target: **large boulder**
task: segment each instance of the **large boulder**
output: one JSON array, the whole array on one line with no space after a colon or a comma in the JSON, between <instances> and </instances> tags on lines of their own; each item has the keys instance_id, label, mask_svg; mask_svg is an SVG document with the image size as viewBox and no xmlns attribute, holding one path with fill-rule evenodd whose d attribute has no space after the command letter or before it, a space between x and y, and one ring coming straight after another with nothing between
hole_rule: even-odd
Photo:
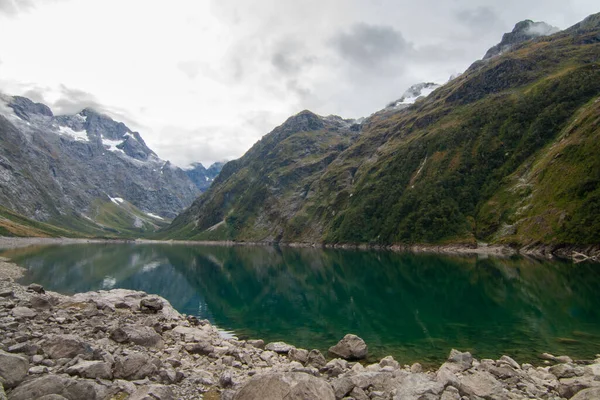
<instances>
[{"instance_id":1,"label":"large boulder","mask_svg":"<svg viewBox=\"0 0 600 400\"><path fill-rule=\"evenodd\" d=\"M66 372L70 375L76 375L84 378L95 379L112 379L112 369L110 364L106 362L100 361L81 361L74 365L69 367Z\"/></svg>"},{"instance_id":2,"label":"large boulder","mask_svg":"<svg viewBox=\"0 0 600 400\"><path fill-rule=\"evenodd\" d=\"M320 368L325 366L327 362L325 358L322 353L318 350L316 349L312 349L308 354L307 358L306 365L311 367Z\"/></svg>"},{"instance_id":3,"label":"large boulder","mask_svg":"<svg viewBox=\"0 0 600 400\"><path fill-rule=\"evenodd\" d=\"M124 343L129 342L146 347L155 347L162 348L164 345L162 338L155 330L148 326L129 324L121 327L118 327L111 332L110 337L113 340L119 343Z\"/></svg>"},{"instance_id":4,"label":"large boulder","mask_svg":"<svg viewBox=\"0 0 600 400\"><path fill-rule=\"evenodd\" d=\"M365 359L368 354L368 348L364 340L357 336L352 334L348 334L334 346L329 348L329 352L334 355L343 358L347 360L352 360Z\"/></svg>"},{"instance_id":5,"label":"large boulder","mask_svg":"<svg viewBox=\"0 0 600 400\"><path fill-rule=\"evenodd\" d=\"M493 395L499 396L504 390L502 384L491 374L487 372L477 371L473 371L472 373L459 379L459 390L467 395L472 397L476 396L480 398L489 398Z\"/></svg>"},{"instance_id":6,"label":"large boulder","mask_svg":"<svg viewBox=\"0 0 600 400\"><path fill-rule=\"evenodd\" d=\"M27 359L17 355L4 352L5 351L0 350L0 382L5 387L10 389L16 386L26 378L29 368L29 363Z\"/></svg>"},{"instance_id":7,"label":"large boulder","mask_svg":"<svg viewBox=\"0 0 600 400\"><path fill-rule=\"evenodd\" d=\"M26 307L14 307L11 312L13 316L14 317L18 319L33 318L37 315L37 312L30 308Z\"/></svg>"},{"instance_id":8,"label":"large boulder","mask_svg":"<svg viewBox=\"0 0 600 400\"><path fill-rule=\"evenodd\" d=\"M115 378L120 378L128 380L135 380L142 379L157 373L160 362L143 353L136 352L132 352L129 354L115 357L115 363L114 374Z\"/></svg>"},{"instance_id":9,"label":"large boulder","mask_svg":"<svg viewBox=\"0 0 600 400\"><path fill-rule=\"evenodd\" d=\"M162 300L158 298L152 297L154 298L145 298L140 301L140 310L145 313L149 313L154 314L158 313L158 311L162 310L164 306Z\"/></svg>"},{"instance_id":10,"label":"large boulder","mask_svg":"<svg viewBox=\"0 0 600 400\"><path fill-rule=\"evenodd\" d=\"M90 345L86 343L80 338L74 335L49 335L42 347L45 352L49 357L54 359L67 358L72 358L78 355L87 355L91 356L93 354L93 350Z\"/></svg>"},{"instance_id":11,"label":"large boulder","mask_svg":"<svg viewBox=\"0 0 600 400\"><path fill-rule=\"evenodd\" d=\"M275 373L257 376L246 383L234 396L234 400L330 400L335 400L335 395L330 385L325 381L304 373L295 372L283 374Z\"/></svg>"},{"instance_id":12,"label":"large boulder","mask_svg":"<svg viewBox=\"0 0 600 400\"><path fill-rule=\"evenodd\" d=\"M444 390L444 385L434 380L431 376L421 373L412 374L412 372L402 379L396 387L396 393L393 399L396 400L415 400L433 398L438 398Z\"/></svg>"},{"instance_id":13,"label":"large boulder","mask_svg":"<svg viewBox=\"0 0 600 400\"><path fill-rule=\"evenodd\" d=\"M595 400L600 399L600 388L598 387L593 387L595 388L591 388L585 389L579 392L573 397L572 396L571 400Z\"/></svg>"},{"instance_id":14,"label":"large boulder","mask_svg":"<svg viewBox=\"0 0 600 400\"><path fill-rule=\"evenodd\" d=\"M80 380L59 375L44 375L43 377L28 381L20 385L10 393L10 400L27 400L45 398L43 396L58 395L70 400L77 400L81 399L92 400L98 399L98 385L92 381ZM57 397L45 397L48 399Z\"/></svg>"}]
</instances>

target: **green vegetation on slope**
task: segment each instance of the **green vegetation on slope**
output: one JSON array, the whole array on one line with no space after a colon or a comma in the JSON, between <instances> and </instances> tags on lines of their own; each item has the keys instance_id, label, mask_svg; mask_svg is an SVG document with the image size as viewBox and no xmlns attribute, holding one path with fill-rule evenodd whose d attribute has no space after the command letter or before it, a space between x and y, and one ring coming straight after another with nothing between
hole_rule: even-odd
<instances>
[{"instance_id":1,"label":"green vegetation on slope","mask_svg":"<svg viewBox=\"0 0 600 400\"><path fill-rule=\"evenodd\" d=\"M241 159L227 165L210 190L173 224L165 234L169 237L385 244L404 243L474 243L478 240L522 245L537 244L600 243L600 176L598 110L597 101L600 94L600 17L598 13L564 32L527 42L496 58L473 64L465 73L407 109L393 112L383 111L372 116L362 126L362 134L330 154L320 150L317 157L328 158L304 175L298 164L307 159L301 145L285 145L319 136L318 143L326 142L328 135L339 140L332 130L324 130L314 117L310 129L297 129L292 123L285 136L277 129L266 136Z\"/></svg>"}]
</instances>

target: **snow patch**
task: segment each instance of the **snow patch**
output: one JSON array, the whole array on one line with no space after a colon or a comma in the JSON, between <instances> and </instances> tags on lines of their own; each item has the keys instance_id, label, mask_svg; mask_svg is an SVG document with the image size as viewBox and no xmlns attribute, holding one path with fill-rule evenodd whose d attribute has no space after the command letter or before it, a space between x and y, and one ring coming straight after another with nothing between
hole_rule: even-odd
<instances>
[{"instance_id":1,"label":"snow patch","mask_svg":"<svg viewBox=\"0 0 600 400\"><path fill-rule=\"evenodd\" d=\"M165 219L155 214L148 212L146 212L146 216L147 215L156 219L164 220Z\"/></svg>"},{"instance_id":2,"label":"snow patch","mask_svg":"<svg viewBox=\"0 0 600 400\"><path fill-rule=\"evenodd\" d=\"M77 141L87 142L89 141L86 130L80 131L75 131L71 128L66 126L59 126L59 134L63 135L68 136Z\"/></svg>"},{"instance_id":3,"label":"snow patch","mask_svg":"<svg viewBox=\"0 0 600 400\"><path fill-rule=\"evenodd\" d=\"M110 200L117 205L123 204L124 200L125 199L118 197L113 198L109 196Z\"/></svg>"},{"instance_id":4,"label":"snow patch","mask_svg":"<svg viewBox=\"0 0 600 400\"><path fill-rule=\"evenodd\" d=\"M123 144L124 140L112 140L102 137L102 143L105 147L108 150L114 152L119 152L125 154L123 150L116 147L119 145Z\"/></svg>"},{"instance_id":5,"label":"snow patch","mask_svg":"<svg viewBox=\"0 0 600 400\"><path fill-rule=\"evenodd\" d=\"M419 98L429 96L433 91L439 87L440 86L431 86L433 87L428 87L424 88L418 93L411 93L407 95L409 96L403 97L399 100L401 101L396 102L395 106L404 105L414 104Z\"/></svg>"}]
</instances>

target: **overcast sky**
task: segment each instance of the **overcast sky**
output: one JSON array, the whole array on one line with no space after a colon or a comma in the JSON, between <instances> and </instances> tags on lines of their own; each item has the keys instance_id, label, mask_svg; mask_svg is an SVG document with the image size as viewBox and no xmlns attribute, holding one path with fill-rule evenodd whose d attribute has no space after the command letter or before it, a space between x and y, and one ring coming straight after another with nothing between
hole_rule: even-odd
<instances>
[{"instance_id":1,"label":"overcast sky","mask_svg":"<svg viewBox=\"0 0 600 400\"><path fill-rule=\"evenodd\" d=\"M198 160L206 165L218 160L239 158L256 141L290 116L306 108L321 115L335 114L347 118L367 116L399 97L412 84L424 81L446 82L450 75L463 71L523 19L542 20L563 29L600 10L597 0L384 0L45 0L0 0L0 92L23 95L50 105L56 114L74 113L89 105L141 132L150 147L162 157L182 166Z\"/></svg>"}]
</instances>

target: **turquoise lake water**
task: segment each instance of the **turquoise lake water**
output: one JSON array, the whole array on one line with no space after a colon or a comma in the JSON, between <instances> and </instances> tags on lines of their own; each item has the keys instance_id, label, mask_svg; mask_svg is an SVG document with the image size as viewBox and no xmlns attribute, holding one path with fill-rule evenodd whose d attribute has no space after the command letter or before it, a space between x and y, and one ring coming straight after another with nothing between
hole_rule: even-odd
<instances>
[{"instance_id":1,"label":"turquoise lake water","mask_svg":"<svg viewBox=\"0 0 600 400\"><path fill-rule=\"evenodd\" d=\"M452 348L469 351L479 358L497 358L506 353L523 362L535 361L542 352L588 359L600 353L600 265L542 261L517 257L504 259L365 251L278 248L274 247L240 247L128 244L78 244L74 245L29 247L0 253L28 269L22 283L38 282L50 290L68 294L85 291L118 288L141 290L163 296L180 312L204 318L242 339L261 338L267 341L285 341L299 347L326 350L347 333L355 333L366 341L373 359L390 354L403 363L420 362L433 365L442 362Z\"/></svg>"}]
</instances>

